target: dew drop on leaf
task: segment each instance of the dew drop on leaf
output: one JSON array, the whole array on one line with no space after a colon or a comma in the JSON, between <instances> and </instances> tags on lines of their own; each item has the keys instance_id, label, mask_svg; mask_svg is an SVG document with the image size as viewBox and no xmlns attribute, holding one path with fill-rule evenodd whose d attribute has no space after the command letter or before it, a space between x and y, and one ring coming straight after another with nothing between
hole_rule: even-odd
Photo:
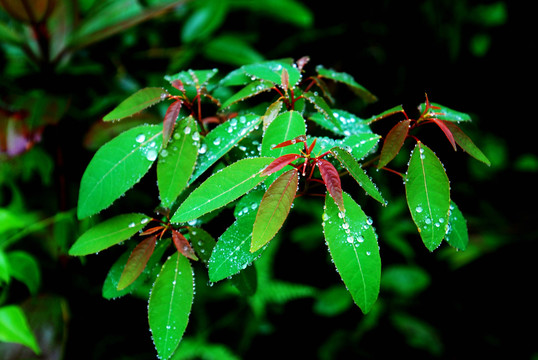
<instances>
[{"instance_id":1,"label":"dew drop on leaf","mask_svg":"<svg viewBox=\"0 0 538 360\"><path fill-rule=\"evenodd\" d=\"M150 149L146 154L146 156L147 160L152 161L156 160L157 156L158 155L156 150L152 149Z\"/></svg>"},{"instance_id":2,"label":"dew drop on leaf","mask_svg":"<svg viewBox=\"0 0 538 360\"><path fill-rule=\"evenodd\" d=\"M135 138L136 142L141 143L145 141L145 136L144 134L140 134Z\"/></svg>"}]
</instances>

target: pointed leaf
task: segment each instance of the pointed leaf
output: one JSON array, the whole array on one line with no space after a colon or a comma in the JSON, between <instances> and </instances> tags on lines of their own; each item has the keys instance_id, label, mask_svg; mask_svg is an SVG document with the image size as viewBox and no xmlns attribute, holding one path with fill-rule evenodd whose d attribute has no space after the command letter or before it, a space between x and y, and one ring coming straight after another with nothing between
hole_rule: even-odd
<instances>
[{"instance_id":1,"label":"pointed leaf","mask_svg":"<svg viewBox=\"0 0 538 360\"><path fill-rule=\"evenodd\" d=\"M180 72L173 75L167 75L163 78L168 81L172 83L179 80L183 86L193 86L195 87L206 86L211 79L218 73L218 69L204 70L190 70Z\"/></svg>"},{"instance_id":2,"label":"pointed leaf","mask_svg":"<svg viewBox=\"0 0 538 360\"><path fill-rule=\"evenodd\" d=\"M458 123L462 121L471 121L471 117L468 114L454 110L434 102L430 103L430 109L424 117L428 119L434 118L447 121L454 122ZM427 103L424 103L419 106L419 111L422 112L426 109Z\"/></svg>"},{"instance_id":3,"label":"pointed leaf","mask_svg":"<svg viewBox=\"0 0 538 360\"><path fill-rule=\"evenodd\" d=\"M146 225L150 218L143 214L133 213L116 216L100 223L91 228L81 235L72 246L69 251L69 255L78 256L86 255L98 252L128 239L135 234Z\"/></svg>"},{"instance_id":4,"label":"pointed leaf","mask_svg":"<svg viewBox=\"0 0 538 360\"><path fill-rule=\"evenodd\" d=\"M441 243L445 235L448 222L448 215L450 203L450 186L448 178L441 163L435 154L425 145L418 141L412 153L406 177L405 185L407 201L409 209L425 246L431 251L435 250Z\"/></svg>"},{"instance_id":5,"label":"pointed leaf","mask_svg":"<svg viewBox=\"0 0 538 360\"><path fill-rule=\"evenodd\" d=\"M316 163L319 169L327 190L337 205L341 212L345 212L342 192L341 181L337 169L328 161L323 159L318 159Z\"/></svg>"},{"instance_id":6,"label":"pointed leaf","mask_svg":"<svg viewBox=\"0 0 538 360\"><path fill-rule=\"evenodd\" d=\"M180 232L176 230L172 230L172 238L175 246L178 251L179 252L186 257L193 260L197 261L199 259L198 258L194 252L187 239Z\"/></svg>"},{"instance_id":7,"label":"pointed leaf","mask_svg":"<svg viewBox=\"0 0 538 360\"><path fill-rule=\"evenodd\" d=\"M215 247L216 243L215 239L206 231L200 228L188 227L189 237L192 245L194 249L204 264L207 264L209 260L214 247Z\"/></svg>"},{"instance_id":8,"label":"pointed leaf","mask_svg":"<svg viewBox=\"0 0 538 360\"><path fill-rule=\"evenodd\" d=\"M125 266L117 286L117 290L123 290L137 279L144 269L155 248L157 237L155 236L151 236L139 243L133 250Z\"/></svg>"},{"instance_id":9,"label":"pointed leaf","mask_svg":"<svg viewBox=\"0 0 538 360\"><path fill-rule=\"evenodd\" d=\"M198 154L198 146L199 142L195 138L193 139L192 133L196 132L197 126L195 121L192 117L188 117L180 122L167 149L161 151L157 165L157 183L159 191L159 195L163 206L170 207L186 186L193 172Z\"/></svg>"},{"instance_id":10,"label":"pointed leaf","mask_svg":"<svg viewBox=\"0 0 538 360\"><path fill-rule=\"evenodd\" d=\"M377 98L370 92L362 86L356 82L354 78L350 74L342 72L338 72L331 69L327 69L320 65L315 68L321 77L330 79L337 82L340 82L346 85L357 95L362 98L365 102L370 103L377 101Z\"/></svg>"},{"instance_id":11,"label":"pointed leaf","mask_svg":"<svg viewBox=\"0 0 538 360\"><path fill-rule=\"evenodd\" d=\"M451 132L456 142L463 150L476 159L484 163L490 167L491 163L487 157L483 153L464 132L460 128L459 126L451 122L443 122L448 128Z\"/></svg>"},{"instance_id":12,"label":"pointed leaf","mask_svg":"<svg viewBox=\"0 0 538 360\"><path fill-rule=\"evenodd\" d=\"M162 267L161 271L154 284L150 294L148 306L148 315L149 325L153 339L159 358L163 359L167 359L173 354L179 343L186 329L192 305L194 292L194 286L192 269L189 260L177 252L169 257Z\"/></svg>"},{"instance_id":13,"label":"pointed leaf","mask_svg":"<svg viewBox=\"0 0 538 360\"><path fill-rule=\"evenodd\" d=\"M311 115L310 119L326 129L338 135L347 136L358 133L372 133L372 131L367 120L362 119L352 113L338 109L332 109L333 117L330 122L321 113L316 113Z\"/></svg>"},{"instance_id":14,"label":"pointed leaf","mask_svg":"<svg viewBox=\"0 0 538 360\"><path fill-rule=\"evenodd\" d=\"M454 202L451 202L450 208L449 219L449 223L445 238L448 244L459 250L465 250L468 244L469 240L467 225L466 221L462 213L458 207Z\"/></svg>"},{"instance_id":15,"label":"pointed leaf","mask_svg":"<svg viewBox=\"0 0 538 360\"><path fill-rule=\"evenodd\" d=\"M324 235L332 258L339 274L355 302L364 313L369 312L378 297L381 274L381 263L376 233L371 225L371 221L356 202L345 192L343 196L346 212L341 212L332 199L327 195L325 202L325 209L323 217L323 223Z\"/></svg>"},{"instance_id":16,"label":"pointed leaf","mask_svg":"<svg viewBox=\"0 0 538 360\"><path fill-rule=\"evenodd\" d=\"M389 132L386 137L381 151L380 158L378 165L378 168L382 168L386 166L399 152L409 132L410 120L403 120L396 124Z\"/></svg>"},{"instance_id":17,"label":"pointed leaf","mask_svg":"<svg viewBox=\"0 0 538 360\"><path fill-rule=\"evenodd\" d=\"M256 218L256 211L249 211L248 213L241 216L220 236L209 260L208 269L209 280L213 282L219 281L236 274L247 267L251 263L258 258L263 251L264 247L253 253L250 250L253 226Z\"/></svg>"},{"instance_id":18,"label":"pointed leaf","mask_svg":"<svg viewBox=\"0 0 538 360\"><path fill-rule=\"evenodd\" d=\"M202 139L199 150L199 157L194 171L189 183L190 184L194 181L203 173L220 159L242 140L257 128L261 123L263 119L255 115L242 115L236 118L233 118L214 128L206 137Z\"/></svg>"},{"instance_id":19,"label":"pointed leaf","mask_svg":"<svg viewBox=\"0 0 538 360\"><path fill-rule=\"evenodd\" d=\"M330 122L335 127L341 131L341 126L339 122L335 118L332 110L326 102L323 97L314 94L310 92L304 92L303 97L315 107L317 111L323 115L329 123Z\"/></svg>"},{"instance_id":20,"label":"pointed leaf","mask_svg":"<svg viewBox=\"0 0 538 360\"><path fill-rule=\"evenodd\" d=\"M331 149L331 153L337 158L342 165L366 192L367 194L371 196L382 204L386 206L386 202L377 187L351 154L339 147L335 147Z\"/></svg>"},{"instance_id":21,"label":"pointed leaf","mask_svg":"<svg viewBox=\"0 0 538 360\"><path fill-rule=\"evenodd\" d=\"M166 111L163 123L163 148L167 148L166 147L174 129L176 121L179 115L181 108L182 104L182 100L177 100L171 104Z\"/></svg>"},{"instance_id":22,"label":"pointed leaf","mask_svg":"<svg viewBox=\"0 0 538 360\"><path fill-rule=\"evenodd\" d=\"M270 91L274 87L274 83L264 80L257 80L247 85L238 92L233 95L224 102L221 107L224 109L238 102L242 101L259 94L266 91Z\"/></svg>"},{"instance_id":23,"label":"pointed leaf","mask_svg":"<svg viewBox=\"0 0 538 360\"><path fill-rule=\"evenodd\" d=\"M405 115L405 112L402 105L398 105L381 113L376 115L374 115L366 120L368 124L370 124L377 121L396 114L399 113L404 113Z\"/></svg>"},{"instance_id":24,"label":"pointed leaf","mask_svg":"<svg viewBox=\"0 0 538 360\"><path fill-rule=\"evenodd\" d=\"M110 205L140 180L147 172L156 159L162 143L162 126L154 125L142 125L129 130L119 135L104 145L97 151L88 165L81 179L77 213L79 219L96 214Z\"/></svg>"},{"instance_id":25,"label":"pointed leaf","mask_svg":"<svg viewBox=\"0 0 538 360\"><path fill-rule=\"evenodd\" d=\"M151 87L145 88L138 91L123 101L113 110L105 116L103 118L104 121L108 121L119 120L133 115L153 105L162 101L168 97L168 93L164 88Z\"/></svg>"},{"instance_id":26,"label":"pointed leaf","mask_svg":"<svg viewBox=\"0 0 538 360\"><path fill-rule=\"evenodd\" d=\"M432 119L433 122L438 126L439 126L451 144L455 151L457 150L455 141L453 135L449 129L445 124L445 122L437 119Z\"/></svg>"},{"instance_id":27,"label":"pointed leaf","mask_svg":"<svg viewBox=\"0 0 538 360\"><path fill-rule=\"evenodd\" d=\"M297 159L301 157L301 155L297 154L285 154L287 155L283 155L276 159L268 166L263 170L262 175L263 176L269 175L275 172L280 170L286 166L290 164Z\"/></svg>"},{"instance_id":28,"label":"pointed leaf","mask_svg":"<svg viewBox=\"0 0 538 360\"><path fill-rule=\"evenodd\" d=\"M15 305L10 305L6 306L0 307L0 341L17 343L29 347L38 356L41 352L35 337L30 328L28 322L24 313L20 307Z\"/></svg>"},{"instance_id":29,"label":"pointed leaf","mask_svg":"<svg viewBox=\"0 0 538 360\"><path fill-rule=\"evenodd\" d=\"M181 205L170 221L176 223L186 222L197 218L209 212L219 208L235 200L253 188L265 179L259 173L274 159L266 157L249 158L238 161L214 174L210 177L189 195L189 196Z\"/></svg>"},{"instance_id":30,"label":"pointed leaf","mask_svg":"<svg viewBox=\"0 0 538 360\"><path fill-rule=\"evenodd\" d=\"M360 161L374 151L381 137L381 136L376 134L370 133L358 133L347 137L340 141L338 141L338 146L342 147L352 154L356 160Z\"/></svg>"},{"instance_id":31,"label":"pointed leaf","mask_svg":"<svg viewBox=\"0 0 538 360\"><path fill-rule=\"evenodd\" d=\"M8 263L9 275L25 284L32 295L36 295L41 282L41 274L38 262L33 256L24 251L16 251L9 251L6 255L6 259Z\"/></svg>"},{"instance_id":32,"label":"pointed leaf","mask_svg":"<svg viewBox=\"0 0 538 360\"><path fill-rule=\"evenodd\" d=\"M256 220L254 224L252 235L252 239L250 251L254 252L258 250L268 243L275 235L282 226L289 213L297 191L298 181L298 172L295 168L284 173L275 180L268 189L263 198L258 209Z\"/></svg>"},{"instance_id":33,"label":"pointed leaf","mask_svg":"<svg viewBox=\"0 0 538 360\"><path fill-rule=\"evenodd\" d=\"M274 60L260 63L244 65L241 69L250 79L255 78L272 82L273 84L284 85L283 80L284 69L287 74L287 80L290 87L293 88L301 78L300 71L289 61L282 61Z\"/></svg>"}]
</instances>

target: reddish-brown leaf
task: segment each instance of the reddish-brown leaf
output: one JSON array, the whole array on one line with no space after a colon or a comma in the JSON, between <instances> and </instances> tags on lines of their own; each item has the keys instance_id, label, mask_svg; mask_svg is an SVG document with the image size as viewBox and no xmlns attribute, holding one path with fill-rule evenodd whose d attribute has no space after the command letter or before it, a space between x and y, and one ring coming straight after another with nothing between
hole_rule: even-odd
<instances>
[{"instance_id":1,"label":"reddish-brown leaf","mask_svg":"<svg viewBox=\"0 0 538 360\"><path fill-rule=\"evenodd\" d=\"M176 230L172 230L172 238L175 246L178 251L186 257L193 260L198 260L198 258L190 245L188 241L180 232Z\"/></svg>"},{"instance_id":2,"label":"reddish-brown leaf","mask_svg":"<svg viewBox=\"0 0 538 360\"><path fill-rule=\"evenodd\" d=\"M329 193L334 200L339 209L343 212L345 211L344 207L342 189L341 185L341 181L337 170L329 161L322 159L317 159L316 162L321 174L322 178Z\"/></svg>"},{"instance_id":3,"label":"reddish-brown leaf","mask_svg":"<svg viewBox=\"0 0 538 360\"><path fill-rule=\"evenodd\" d=\"M403 120L396 124L389 132L385 138L378 165L378 168L381 168L387 165L399 152L408 134L410 122L410 120Z\"/></svg>"},{"instance_id":4,"label":"reddish-brown leaf","mask_svg":"<svg viewBox=\"0 0 538 360\"><path fill-rule=\"evenodd\" d=\"M171 82L171 84L173 87L183 92L185 91L184 86L182 81L178 79L175 80Z\"/></svg>"},{"instance_id":5,"label":"reddish-brown leaf","mask_svg":"<svg viewBox=\"0 0 538 360\"><path fill-rule=\"evenodd\" d=\"M157 237L155 236L151 236L139 243L133 250L126 264L117 286L118 291L124 289L137 279L144 269L155 248Z\"/></svg>"},{"instance_id":6,"label":"reddish-brown leaf","mask_svg":"<svg viewBox=\"0 0 538 360\"><path fill-rule=\"evenodd\" d=\"M439 126L444 133L447 138L453 147L455 151L457 150L455 141L452 133L448 127L446 125L444 121L434 118L430 119L437 125Z\"/></svg>"},{"instance_id":7,"label":"reddish-brown leaf","mask_svg":"<svg viewBox=\"0 0 538 360\"><path fill-rule=\"evenodd\" d=\"M476 159L483 162L490 167L491 164L489 160L482 152L464 132L460 129L458 125L450 121L443 121L444 123L450 130L453 135L456 142L463 150Z\"/></svg>"},{"instance_id":8,"label":"reddish-brown leaf","mask_svg":"<svg viewBox=\"0 0 538 360\"><path fill-rule=\"evenodd\" d=\"M266 176L278 171L290 164L295 160L301 157L303 155L295 154L288 154L280 156L271 163L262 171L261 176Z\"/></svg>"},{"instance_id":9,"label":"reddish-brown leaf","mask_svg":"<svg viewBox=\"0 0 538 360\"><path fill-rule=\"evenodd\" d=\"M141 233L139 234L142 236L154 234L155 232L160 231L166 229L162 226L157 226L145 230Z\"/></svg>"},{"instance_id":10,"label":"reddish-brown leaf","mask_svg":"<svg viewBox=\"0 0 538 360\"><path fill-rule=\"evenodd\" d=\"M182 104L182 100L177 100L171 104L168 108L165 115L163 123L163 148L166 148L168 142L174 129L175 124L180 112Z\"/></svg>"},{"instance_id":11,"label":"reddish-brown leaf","mask_svg":"<svg viewBox=\"0 0 538 360\"><path fill-rule=\"evenodd\" d=\"M282 69L281 78L281 83L285 93L287 93L289 86L289 75L286 69L284 68Z\"/></svg>"},{"instance_id":12,"label":"reddish-brown leaf","mask_svg":"<svg viewBox=\"0 0 538 360\"><path fill-rule=\"evenodd\" d=\"M272 149L284 147L296 144L298 142L303 142L303 144L306 140L306 136L305 135L301 135L293 139L285 141L272 147Z\"/></svg>"}]
</instances>

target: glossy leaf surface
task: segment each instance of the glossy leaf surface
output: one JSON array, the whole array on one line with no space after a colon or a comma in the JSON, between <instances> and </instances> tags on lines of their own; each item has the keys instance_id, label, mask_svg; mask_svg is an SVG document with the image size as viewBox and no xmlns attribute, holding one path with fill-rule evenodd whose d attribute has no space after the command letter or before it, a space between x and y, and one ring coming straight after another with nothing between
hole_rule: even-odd
<instances>
[{"instance_id":1,"label":"glossy leaf surface","mask_svg":"<svg viewBox=\"0 0 538 360\"><path fill-rule=\"evenodd\" d=\"M339 147L335 147L331 149L331 152L342 165L357 182L366 192L369 195L382 204L386 206L386 201L380 192L377 187L351 154Z\"/></svg>"},{"instance_id":2,"label":"glossy leaf surface","mask_svg":"<svg viewBox=\"0 0 538 360\"><path fill-rule=\"evenodd\" d=\"M197 218L202 215L219 208L233 201L243 195L265 179L259 173L274 159L265 157L258 158L249 158L238 161L214 174L210 177L189 195L187 199L183 202L170 221L176 223L186 222Z\"/></svg>"},{"instance_id":3,"label":"glossy leaf surface","mask_svg":"<svg viewBox=\"0 0 538 360\"><path fill-rule=\"evenodd\" d=\"M431 251L435 250L441 243L445 235L448 222L448 215L450 203L450 186L449 181L442 164L432 150L420 142L418 142L412 153L406 177L405 186L407 201L409 209L425 246Z\"/></svg>"},{"instance_id":4,"label":"glossy leaf surface","mask_svg":"<svg viewBox=\"0 0 538 360\"><path fill-rule=\"evenodd\" d=\"M163 122L163 149L167 146L173 131L181 109L182 105L182 100L176 100L169 106L165 114Z\"/></svg>"},{"instance_id":5,"label":"glossy leaf surface","mask_svg":"<svg viewBox=\"0 0 538 360\"><path fill-rule=\"evenodd\" d=\"M484 163L490 167L491 163L487 157L483 153L465 133L461 130L459 126L453 123L447 121L443 123L449 128L456 142L463 150L476 159Z\"/></svg>"},{"instance_id":6,"label":"glossy leaf surface","mask_svg":"<svg viewBox=\"0 0 538 360\"><path fill-rule=\"evenodd\" d=\"M110 205L140 180L148 171L156 159L161 148L162 138L162 125L142 125L126 131L105 144L97 151L88 165L82 177L80 187L77 212L79 219L96 214Z\"/></svg>"},{"instance_id":7,"label":"glossy leaf surface","mask_svg":"<svg viewBox=\"0 0 538 360\"><path fill-rule=\"evenodd\" d=\"M435 118L447 121L454 122L471 121L471 117L467 114L447 107L439 104L431 102L429 106L436 107L429 110L425 118ZM419 111L423 112L426 107L426 103L424 103L419 106Z\"/></svg>"},{"instance_id":8,"label":"glossy leaf surface","mask_svg":"<svg viewBox=\"0 0 538 360\"><path fill-rule=\"evenodd\" d=\"M197 126L193 118L189 117L181 121L173 135L169 146L161 151L157 165L157 182L161 201L164 207L170 207L185 187L187 184L193 172L198 154L199 141L191 135L196 132Z\"/></svg>"},{"instance_id":9,"label":"glossy leaf surface","mask_svg":"<svg viewBox=\"0 0 538 360\"><path fill-rule=\"evenodd\" d=\"M448 244L459 250L466 250L467 246L469 242L469 237L466 219L465 219L463 214L455 203L451 202L450 208L449 221L449 226L445 238Z\"/></svg>"},{"instance_id":10,"label":"glossy leaf surface","mask_svg":"<svg viewBox=\"0 0 538 360\"><path fill-rule=\"evenodd\" d=\"M316 162L328 192L334 200L339 209L343 212L345 211L343 199L341 181L337 170L329 161L322 159L318 159Z\"/></svg>"},{"instance_id":11,"label":"glossy leaf surface","mask_svg":"<svg viewBox=\"0 0 538 360\"><path fill-rule=\"evenodd\" d=\"M123 290L133 282L141 274L154 251L157 239L155 236L151 236L140 242L133 250L126 264L119 281L117 287L118 290Z\"/></svg>"},{"instance_id":12,"label":"glossy leaf surface","mask_svg":"<svg viewBox=\"0 0 538 360\"><path fill-rule=\"evenodd\" d=\"M357 133L336 142L337 145L347 150L351 153L356 160L360 161L374 151L381 137L379 135L371 133Z\"/></svg>"},{"instance_id":13,"label":"glossy leaf surface","mask_svg":"<svg viewBox=\"0 0 538 360\"><path fill-rule=\"evenodd\" d=\"M377 164L378 168L382 168L387 165L390 161L394 159L399 152L409 132L410 120L403 120L396 124L388 133L386 137L382 148L378 165Z\"/></svg>"},{"instance_id":14,"label":"glossy leaf surface","mask_svg":"<svg viewBox=\"0 0 538 360\"><path fill-rule=\"evenodd\" d=\"M150 218L143 214L133 213L116 216L100 223L89 229L79 237L69 250L69 254L73 256L79 256L86 255L98 252L128 239L144 227Z\"/></svg>"},{"instance_id":15,"label":"glossy leaf surface","mask_svg":"<svg viewBox=\"0 0 538 360\"><path fill-rule=\"evenodd\" d=\"M357 83L353 77L349 73L335 71L331 69L327 69L322 66L317 66L316 69L320 76L334 81L340 82L348 86L351 90L365 101L365 102L369 103L377 101L377 98L369 91L361 85Z\"/></svg>"},{"instance_id":16,"label":"glossy leaf surface","mask_svg":"<svg viewBox=\"0 0 538 360\"><path fill-rule=\"evenodd\" d=\"M190 312L192 306L194 291L193 275L190 263L188 259L177 252L168 258L162 267L161 271L154 284L149 298L148 309L148 316L149 324L154 344L158 354L161 359L167 359L173 354L179 343L187 326Z\"/></svg>"},{"instance_id":17,"label":"glossy leaf surface","mask_svg":"<svg viewBox=\"0 0 538 360\"><path fill-rule=\"evenodd\" d=\"M284 173L275 180L268 189L263 198L259 206L257 215L252 234L252 239L250 251L254 252L258 250L270 241L280 229L288 215L296 195L298 183L298 172L295 168Z\"/></svg>"},{"instance_id":18,"label":"glossy leaf surface","mask_svg":"<svg viewBox=\"0 0 538 360\"><path fill-rule=\"evenodd\" d=\"M153 105L162 101L168 97L168 93L164 88L150 87L139 90L123 101L113 110L105 116L103 118L104 121L108 121L119 120L133 115Z\"/></svg>"},{"instance_id":19,"label":"glossy leaf surface","mask_svg":"<svg viewBox=\"0 0 538 360\"><path fill-rule=\"evenodd\" d=\"M324 235L333 261L342 279L354 301L364 313L369 312L377 299L380 287L381 265L377 237L370 220L355 201L345 192L344 195L345 213L341 212L330 195L326 197L323 218Z\"/></svg>"},{"instance_id":20,"label":"glossy leaf surface","mask_svg":"<svg viewBox=\"0 0 538 360\"><path fill-rule=\"evenodd\" d=\"M272 89L275 84L271 82L266 80L257 80L247 85L229 98L222 104L222 108L226 108L238 102L242 101L259 94L263 92L268 91Z\"/></svg>"}]
</instances>

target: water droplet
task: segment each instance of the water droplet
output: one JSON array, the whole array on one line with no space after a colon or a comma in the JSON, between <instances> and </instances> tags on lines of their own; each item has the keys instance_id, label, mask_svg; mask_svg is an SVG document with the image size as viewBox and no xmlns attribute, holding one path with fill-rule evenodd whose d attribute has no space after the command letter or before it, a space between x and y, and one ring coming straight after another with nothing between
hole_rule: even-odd
<instances>
[{"instance_id":1,"label":"water droplet","mask_svg":"<svg viewBox=\"0 0 538 360\"><path fill-rule=\"evenodd\" d=\"M347 242L349 243L353 243L354 239L352 236L348 236L350 237L347 237Z\"/></svg>"},{"instance_id":2,"label":"water droplet","mask_svg":"<svg viewBox=\"0 0 538 360\"><path fill-rule=\"evenodd\" d=\"M168 151L165 149L162 150L160 155L163 157L167 157L168 155Z\"/></svg>"},{"instance_id":3,"label":"water droplet","mask_svg":"<svg viewBox=\"0 0 538 360\"><path fill-rule=\"evenodd\" d=\"M349 229L349 224L345 223L342 225L343 230L344 229Z\"/></svg>"},{"instance_id":4,"label":"water droplet","mask_svg":"<svg viewBox=\"0 0 538 360\"><path fill-rule=\"evenodd\" d=\"M135 225L134 221L133 223L132 221L128 226L129 228L133 228Z\"/></svg>"},{"instance_id":5,"label":"water droplet","mask_svg":"<svg viewBox=\"0 0 538 360\"><path fill-rule=\"evenodd\" d=\"M137 141L135 142L141 143L145 141L145 135L143 134L138 134L140 135L136 136L135 140Z\"/></svg>"},{"instance_id":6,"label":"water droplet","mask_svg":"<svg viewBox=\"0 0 538 360\"><path fill-rule=\"evenodd\" d=\"M421 213L423 210L424 209L420 206L417 206L415 210L417 213Z\"/></svg>"},{"instance_id":7,"label":"water droplet","mask_svg":"<svg viewBox=\"0 0 538 360\"><path fill-rule=\"evenodd\" d=\"M200 134L198 132L194 132L192 136L192 140L194 141L198 141L200 138Z\"/></svg>"},{"instance_id":8,"label":"water droplet","mask_svg":"<svg viewBox=\"0 0 538 360\"><path fill-rule=\"evenodd\" d=\"M207 149L207 145L206 144L202 144L198 151L199 154L203 154L206 153Z\"/></svg>"},{"instance_id":9,"label":"water droplet","mask_svg":"<svg viewBox=\"0 0 538 360\"><path fill-rule=\"evenodd\" d=\"M146 156L147 160L152 161L156 160L156 159L158 155L156 150L152 149L151 149L147 151Z\"/></svg>"},{"instance_id":10,"label":"water droplet","mask_svg":"<svg viewBox=\"0 0 538 360\"><path fill-rule=\"evenodd\" d=\"M219 145L221 142L221 140L218 136L213 142L214 145Z\"/></svg>"},{"instance_id":11,"label":"water droplet","mask_svg":"<svg viewBox=\"0 0 538 360\"><path fill-rule=\"evenodd\" d=\"M189 133L190 135L191 130L192 129L188 126L187 125L184 129L184 134L188 135Z\"/></svg>"}]
</instances>

